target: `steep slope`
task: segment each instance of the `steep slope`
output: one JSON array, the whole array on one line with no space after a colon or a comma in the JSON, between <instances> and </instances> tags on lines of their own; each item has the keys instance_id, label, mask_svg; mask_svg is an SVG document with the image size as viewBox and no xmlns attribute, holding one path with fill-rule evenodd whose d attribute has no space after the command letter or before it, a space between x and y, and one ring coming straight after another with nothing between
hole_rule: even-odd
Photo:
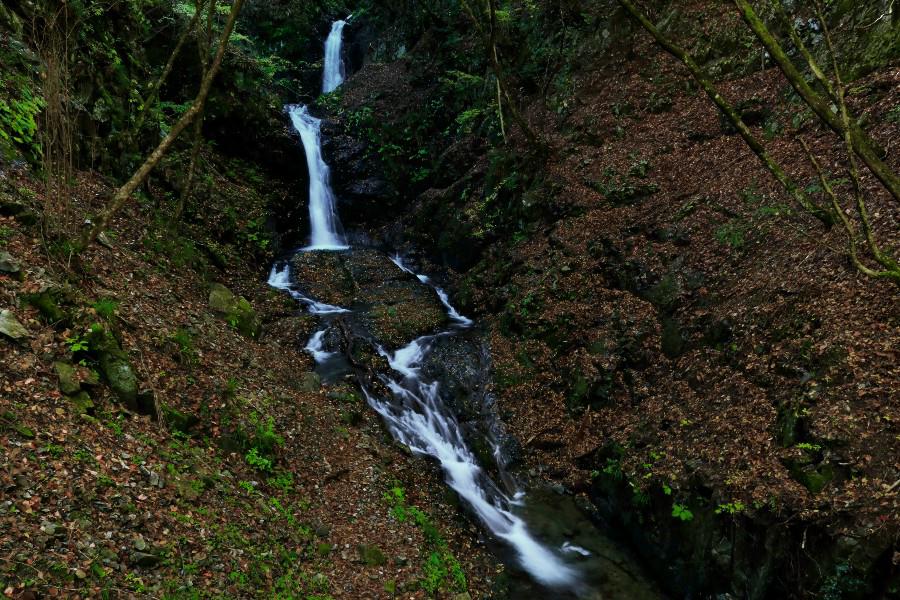
<instances>
[{"instance_id":1,"label":"steep slope","mask_svg":"<svg viewBox=\"0 0 900 600\"><path fill-rule=\"evenodd\" d=\"M863 278L847 264L844 236L794 209L781 190L674 60L629 27L623 15L604 3L578 16L550 5L506 7L509 23L530 17L564 57L547 63L547 86L529 89L527 56L539 44L529 38L527 51L504 37L499 44L531 123L550 146L542 155L514 133L504 148L482 46L464 12L429 21L415 35L411 16L392 26L339 98L330 157L347 179L337 184L350 220L393 246L411 242L457 270L458 298L492 326L495 382L501 416L521 444L521 470L593 499L600 519L632 541L676 595L722 593L751 597L894 597L898 592L898 416L900 324L896 286ZM802 135L833 172L842 170L840 141L799 110L778 70L759 67L763 57L731 9L698 2L669 13L670 29L688 40L776 156L805 185L815 183L815 175L795 138ZM881 54L874 73L859 53L884 50L873 33L848 28L847 61L866 75L852 86L851 101L896 170L900 78L894 49ZM866 191L886 248L900 243L899 209L872 177L865 179ZM361 167L362 156L381 161L382 168Z\"/></svg>"}]
</instances>

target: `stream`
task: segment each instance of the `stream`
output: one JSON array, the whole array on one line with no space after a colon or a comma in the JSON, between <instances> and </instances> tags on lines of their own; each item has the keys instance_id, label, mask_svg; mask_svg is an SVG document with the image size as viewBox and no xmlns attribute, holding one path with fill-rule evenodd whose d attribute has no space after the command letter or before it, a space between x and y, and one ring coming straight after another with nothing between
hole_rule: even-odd
<instances>
[{"instance_id":1,"label":"stream","mask_svg":"<svg viewBox=\"0 0 900 600\"><path fill-rule=\"evenodd\" d=\"M498 554L510 566L514 576L510 598L611 598L636 599L664 597L626 552L604 535L570 497L539 486L526 490L506 468L508 460L494 432L504 429L492 410L481 410L488 424L479 430L490 432L477 442L488 446L493 464L484 464L485 454L473 451L472 429L463 427L452 408L455 404L428 362L436 348L452 339L484 345L484 335L475 322L456 311L446 290L400 255L382 256L384 278L410 293L429 294L444 323L437 333L417 336L406 344L392 347L373 336L370 342L389 367L374 374L378 385L361 379L361 389L370 407L380 415L392 436L415 454L436 460L444 473L446 484L457 493L473 516L483 525ZM293 269L298 261L353 261L358 253L373 261L374 249L348 246L336 209L329 169L322 156L321 123L304 105L288 105L286 111L301 140L309 172L309 212L311 231L308 245L277 261L271 269L268 284L289 294L320 320L320 327L305 344L324 382L333 381L353 371L349 360L333 341L338 319L371 323L372 304L362 302L344 306L330 298L316 299ZM335 21L326 42L322 93L333 91L343 83L342 36L346 20Z\"/></svg>"}]
</instances>

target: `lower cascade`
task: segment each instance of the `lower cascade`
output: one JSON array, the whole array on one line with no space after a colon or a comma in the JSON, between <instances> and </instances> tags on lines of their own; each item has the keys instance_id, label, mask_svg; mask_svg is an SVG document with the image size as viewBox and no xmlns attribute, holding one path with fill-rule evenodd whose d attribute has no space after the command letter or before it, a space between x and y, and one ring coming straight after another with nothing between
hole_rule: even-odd
<instances>
[{"instance_id":1,"label":"lower cascade","mask_svg":"<svg viewBox=\"0 0 900 600\"><path fill-rule=\"evenodd\" d=\"M446 483L464 502L493 538L510 549L509 558L512 565L527 575L515 597L545 597L549 590L556 597L598 598L597 594L612 589L614 598L662 598L653 585L643 579L638 568L629 566L631 559L604 537L567 496L535 490L526 492L505 469L508 459L491 433L482 437L491 450L493 464L485 465L472 449L473 433L462 425L452 408L454 398L435 376L433 368L442 361L432 353L455 337L480 340L481 333L473 321L456 311L447 293L428 276L415 273L400 256L387 257L370 248L355 248L346 253L314 252L305 249L272 265L268 284L288 293L322 321L303 347L316 361L317 371L325 382L334 381L354 372L352 358L337 350L340 331L353 330L371 317L371 305L365 291L343 306L316 301L299 288L307 286L292 265L315 265L314 271L325 265L347 272L377 254L382 260L371 270L384 279L385 289L402 281L423 293L427 290L435 306L443 309L445 326L436 333L418 336L390 351L378 339L365 338L388 365L370 377L356 370L366 402L383 420L392 436L415 454L435 459L442 469Z\"/></svg>"}]
</instances>

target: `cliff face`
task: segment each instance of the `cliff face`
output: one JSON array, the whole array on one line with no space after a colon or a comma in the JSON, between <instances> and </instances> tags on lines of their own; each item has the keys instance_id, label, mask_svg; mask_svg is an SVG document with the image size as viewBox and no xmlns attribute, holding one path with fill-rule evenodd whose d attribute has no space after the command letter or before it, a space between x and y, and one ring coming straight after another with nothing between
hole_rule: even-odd
<instances>
[{"instance_id":1,"label":"cliff face","mask_svg":"<svg viewBox=\"0 0 900 600\"><path fill-rule=\"evenodd\" d=\"M676 594L730 593L743 597L895 597L897 593L898 460L898 299L896 286L860 277L846 261L846 237L798 210L676 62L645 38L612 3L539 5L509 6L501 19L498 49L516 105L547 148L530 143L505 106L503 124L498 119L494 73L465 13L430 19L415 30L412 16L374 11L368 24L382 32L365 63L332 102L331 162L346 203L340 208L349 223L392 245L413 244L447 266L461 302L491 327L494 383L501 415L522 446L521 469L592 499L599 518L632 542ZM697 2L656 13L667 31L689 46L775 156L813 194L817 179L797 140L803 138L837 178L842 168L840 140L805 114L736 12L727 6ZM850 101L894 169L900 168L896 147L899 97L895 24L889 11L840 5L830 15L852 83ZM897 204L866 174L864 182L886 245L899 241ZM795 8L817 53L815 24L801 8ZM874 30L857 27L871 17Z\"/></svg>"}]
</instances>

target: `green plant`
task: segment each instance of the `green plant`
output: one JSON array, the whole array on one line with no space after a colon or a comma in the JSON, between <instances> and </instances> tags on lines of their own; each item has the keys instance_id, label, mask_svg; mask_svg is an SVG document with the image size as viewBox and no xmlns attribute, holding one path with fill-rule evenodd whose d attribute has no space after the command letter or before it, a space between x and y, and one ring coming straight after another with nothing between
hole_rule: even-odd
<instances>
[{"instance_id":1,"label":"green plant","mask_svg":"<svg viewBox=\"0 0 900 600\"><path fill-rule=\"evenodd\" d=\"M671 516L684 522L688 522L693 520L694 516L692 512L686 507L680 504L674 503L672 509Z\"/></svg>"},{"instance_id":2,"label":"green plant","mask_svg":"<svg viewBox=\"0 0 900 600\"><path fill-rule=\"evenodd\" d=\"M292 473L288 471L282 472L268 479L268 483L272 486L285 492L290 491L294 485L294 479Z\"/></svg>"},{"instance_id":3,"label":"green plant","mask_svg":"<svg viewBox=\"0 0 900 600\"><path fill-rule=\"evenodd\" d=\"M400 522L412 521L422 532L431 551L423 567L423 577L420 583L423 589L433 595L438 591L447 587L458 592L464 592L467 586L466 577L458 561L450 551L447 543L427 514L417 507L407 505L405 491L400 485L393 485L382 497L390 507L392 516Z\"/></svg>"},{"instance_id":4,"label":"green plant","mask_svg":"<svg viewBox=\"0 0 900 600\"><path fill-rule=\"evenodd\" d=\"M747 226L743 223L737 220L733 220L728 223L718 228L715 233L716 240L735 249L742 249L746 243Z\"/></svg>"},{"instance_id":5,"label":"green plant","mask_svg":"<svg viewBox=\"0 0 900 600\"><path fill-rule=\"evenodd\" d=\"M82 334L66 338L65 342L67 346L72 353L85 352L89 352L89 343L86 335Z\"/></svg>"},{"instance_id":6,"label":"green plant","mask_svg":"<svg viewBox=\"0 0 900 600\"><path fill-rule=\"evenodd\" d=\"M59 458L65 453L65 449L63 447L51 443L44 447L44 450L54 458Z\"/></svg>"},{"instance_id":7,"label":"green plant","mask_svg":"<svg viewBox=\"0 0 900 600\"><path fill-rule=\"evenodd\" d=\"M100 317L108 320L112 318L119 306L119 302L115 300L107 298L103 298L98 300L91 305L94 310Z\"/></svg>"},{"instance_id":8,"label":"green plant","mask_svg":"<svg viewBox=\"0 0 900 600\"><path fill-rule=\"evenodd\" d=\"M273 467L272 460L261 455L259 451L255 446L249 450L245 456L246 462L251 466L262 472L271 472Z\"/></svg>"},{"instance_id":9,"label":"green plant","mask_svg":"<svg viewBox=\"0 0 900 600\"><path fill-rule=\"evenodd\" d=\"M804 442L800 442L795 445L796 448L802 450L812 452L818 452L822 449L822 445L812 443Z\"/></svg>"},{"instance_id":10,"label":"green plant","mask_svg":"<svg viewBox=\"0 0 900 600\"><path fill-rule=\"evenodd\" d=\"M746 510L746 506L740 501L732 502L721 504L716 508L715 513L718 514L726 514L734 516L743 512Z\"/></svg>"}]
</instances>

